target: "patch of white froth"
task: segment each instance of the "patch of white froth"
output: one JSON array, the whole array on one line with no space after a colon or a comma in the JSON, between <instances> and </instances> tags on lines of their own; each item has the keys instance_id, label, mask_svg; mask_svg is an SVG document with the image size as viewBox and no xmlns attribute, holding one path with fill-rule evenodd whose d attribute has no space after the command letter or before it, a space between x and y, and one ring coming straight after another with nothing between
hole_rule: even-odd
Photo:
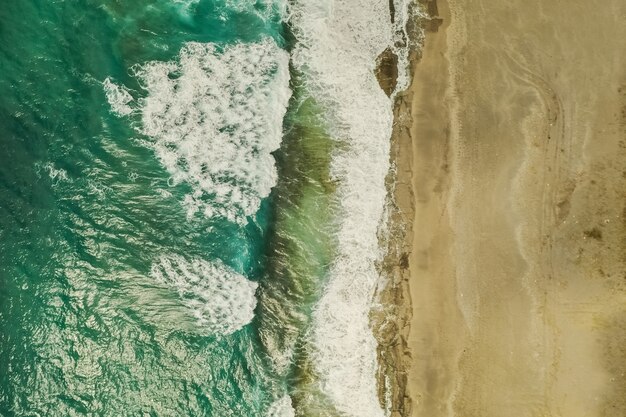
<instances>
[{"instance_id":1,"label":"patch of white froth","mask_svg":"<svg viewBox=\"0 0 626 417\"><path fill-rule=\"evenodd\" d=\"M169 62L150 62L135 69L135 73L148 95L137 103L142 122L142 133L150 137L157 156L171 176L171 186L186 182L193 189L182 201L190 217L199 212L208 217L219 216L241 224L258 210L262 199L268 196L277 179L275 161L271 153L279 148L282 137L282 123L291 93L289 86L288 55L273 40L267 39L257 43L237 44L220 48L216 44L188 43L182 48L178 60ZM105 88L113 109L120 114L129 114L126 91L106 80Z\"/></svg>"},{"instance_id":2,"label":"patch of white froth","mask_svg":"<svg viewBox=\"0 0 626 417\"><path fill-rule=\"evenodd\" d=\"M185 205L190 215L200 211L209 217L218 215L240 223L256 212L262 199L268 196L277 176L274 159L271 153L279 148L282 137L282 122L290 95L288 65L288 55L270 39L259 43L230 45L221 51L213 44L189 43L182 49L178 62L152 62L141 67L137 73L149 95L140 102L144 133L154 139L154 148L160 160L171 175L174 183L186 182L192 186L193 192L185 197Z\"/></svg>"},{"instance_id":3,"label":"patch of white froth","mask_svg":"<svg viewBox=\"0 0 626 417\"><path fill-rule=\"evenodd\" d=\"M132 113L132 108L129 104L132 102L133 98L126 88L123 86L119 86L115 84L108 78L104 80L103 85L107 100L113 112L121 116L126 116Z\"/></svg>"},{"instance_id":4,"label":"patch of white froth","mask_svg":"<svg viewBox=\"0 0 626 417\"><path fill-rule=\"evenodd\" d=\"M50 179L53 183L69 181L69 177L66 170L61 168L57 168L51 163L46 163L42 165L37 164L37 168L38 170L42 168L48 175Z\"/></svg>"},{"instance_id":5,"label":"patch of white froth","mask_svg":"<svg viewBox=\"0 0 626 417\"><path fill-rule=\"evenodd\" d=\"M378 242L377 233L383 217L386 195L385 178L389 169L389 153L392 124L392 103L380 88L375 75L376 58L394 41L388 2L375 0L324 0L319 2L299 1L293 8L291 21L299 43L293 53L293 63L305 73L308 90L326 107L334 138L344 144L346 149L334 155L331 167L332 173L340 184L338 191L342 209L338 232L338 252L331 269L329 282L314 312L314 326L312 330L313 362L320 380L320 388L343 416L380 417L386 414L379 403L376 379L377 363L376 354L377 344L370 327L369 316L379 275L375 265L382 255Z\"/></svg>"},{"instance_id":6,"label":"patch of white froth","mask_svg":"<svg viewBox=\"0 0 626 417\"><path fill-rule=\"evenodd\" d=\"M295 411L292 405L291 398L287 395L285 395L271 405L268 411L267 417L295 417Z\"/></svg>"},{"instance_id":7,"label":"patch of white froth","mask_svg":"<svg viewBox=\"0 0 626 417\"><path fill-rule=\"evenodd\" d=\"M171 255L162 257L152 265L151 275L157 282L169 288L177 293L181 302L188 310L190 315L195 318L199 327L212 334L228 335L240 329L252 321L257 301L255 295L257 284L245 278L220 262L209 262L199 259L195 259L190 261L179 255Z\"/></svg>"},{"instance_id":8,"label":"patch of white froth","mask_svg":"<svg viewBox=\"0 0 626 417\"><path fill-rule=\"evenodd\" d=\"M284 0L226 0L226 4L229 8L233 10L242 12L247 11L257 10L257 8L260 4L267 11L271 11L275 8L283 17L288 3Z\"/></svg>"},{"instance_id":9,"label":"patch of white froth","mask_svg":"<svg viewBox=\"0 0 626 417\"><path fill-rule=\"evenodd\" d=\"M407 27L409 20L414 20L420 17L427 17L423 13L420 5L412 0L393 0L394 5L393 44L392 48L398 58L398 75L395 93L406 90L409 86L410 80L410 76L409 72L410 68L409 55L411 48L417 46L411 44L420 41L420 39L413 39L408 32Z\"/></svg>"}]
</instances>

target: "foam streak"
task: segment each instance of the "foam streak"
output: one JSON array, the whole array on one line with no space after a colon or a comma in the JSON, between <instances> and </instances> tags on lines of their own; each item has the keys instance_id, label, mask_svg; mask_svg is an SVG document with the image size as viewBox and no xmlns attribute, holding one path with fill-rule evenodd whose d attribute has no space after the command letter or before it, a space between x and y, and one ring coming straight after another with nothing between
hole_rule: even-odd
<instances>
[{"instance_id":1,"label":"foam streak","mask_svg":"<svg viewBox=\"0 0 626 417\"><path fill-rule=\"evenodd\" d=\"M338 251L327 287L315 310L312 340L314 361L320 380L320 387L343 416L380 417L385 414L378 401L375 374L377 369L376 342L369 325L369 315L379 275L375 264L382 256L376 233L382 219L386 195L385 178L389 168L389 151L392 122L392 104L380 88L375 77L375 58L394 42L388 2L369 0L299 2L293 9L292 22L299 44L293 54L294 64L307 75L308 87L312 94L327 107L332 136L343 144L333 160L331 173L340 183L338 194L342 209L338 234Z\"/></svg>"}]
</instances>

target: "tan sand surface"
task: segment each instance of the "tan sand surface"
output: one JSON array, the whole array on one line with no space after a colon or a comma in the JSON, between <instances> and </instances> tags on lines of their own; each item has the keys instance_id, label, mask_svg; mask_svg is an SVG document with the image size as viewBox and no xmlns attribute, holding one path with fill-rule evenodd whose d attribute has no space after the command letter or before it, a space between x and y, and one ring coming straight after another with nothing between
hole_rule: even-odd
<instances>
[{"instance_id":1,"label":"tan sand surface","mask_svg":"<svg viewBox=\"0 0 626 417\"><path fill-rule=\"evenodd\" d=\"M395 326L400 339L390 342L397 367L393 394L395 415L429 417L626 417L626 0L595 2L579 0L441 0L429 3L429 10L444 23L429 25L421 58L414 63L414 79L409 92L398 101L394 144L397 173L395 195L399 211L394 221L406 224L406 240L399 245L394 297L403 315Z\"/></svg>"}]
</instances>

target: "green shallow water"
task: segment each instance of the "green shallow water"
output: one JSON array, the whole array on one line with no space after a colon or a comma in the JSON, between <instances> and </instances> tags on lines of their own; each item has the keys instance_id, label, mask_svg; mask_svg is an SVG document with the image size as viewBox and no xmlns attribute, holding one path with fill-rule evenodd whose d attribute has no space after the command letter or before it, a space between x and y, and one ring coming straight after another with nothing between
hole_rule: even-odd
<instances>
[{"instance_id":1,"label":"green shallow water","mask_svg":"<svg viewBox=\"0 0 626 417\"><path fill-rule=\"evenodd\" d=\"M315 106L307 103L289 111L289 130L278 156L280 178L278 187L245 226L217 218L188 217L181 202L189 187L168 185L169 175L137 132L138 119L116 117L108 103L101 83L108 77L138 92L141 87L130 69L151 60L174 60L185 42L247 43L269 36L288 48L279 9L253 2L202 1L190 4L162 1L79 1L7 0L0 8L0 289L0 416L261 416L288 391L297 403L298 387L308 378L306 353L299 346L313 301L318 297L333 243L324 236L324 224L330 222L328 194L333 191L327 177L330 142L315 119ZM200 331L174 292L151 279L151 266L162 254L182 254L187 258L222 261L232 271L260 284L255 320L235 333L223 335ZM277 367L277 357L288 358Z\"/></svg>"},{"instance_id":2,"label":"green shallow water","mask_svg":"<svg viewBox=\"0 0 626 417\"><path fill-rule=\"evenodd\" d=\"M337 202L334 196L336 186L329 176L331 157L336 143L328 136L321 109L314 99L303 90L299 83L302 76L296 73L292 80L293 99L291 109L285 120L285 135L282 148L276 155L280 170L279 180L273 192L274 202L268 252L268 276L273 278L262 281L259 295L261 303L258 312L262 341L272 356L275 369L287 376L295 409L304 416L334 416L333 408L319 388L308 345L307 330L311 328L312 313L315 302L321 297L321 291L327 280L335 246L333 212L337 211Z\"/></svg>"}]
</instances>

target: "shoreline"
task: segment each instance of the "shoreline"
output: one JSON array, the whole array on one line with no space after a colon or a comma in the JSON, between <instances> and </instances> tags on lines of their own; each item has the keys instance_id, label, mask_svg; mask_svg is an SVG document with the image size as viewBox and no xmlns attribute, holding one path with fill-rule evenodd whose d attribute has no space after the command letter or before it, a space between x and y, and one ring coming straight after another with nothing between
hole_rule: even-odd
<instances>
[{"instance_id":1,"label":"shoreline","mask_svg":"<svg viewBox=\"0 0 626 417\"><path fill-rule=\"evenodd\" d=\"M571 3L565 16L559 6L517 1L507 6L481 1L436 0L420 2L430 14L422 50L411 58L411 86L395 100L391 156L396 171L387 182L393 194L388 255L381 267L389 281L380 298L389 319L373 316L378 330L381 397L391 397L391 417L602 416L626 414L626 255L626 90L626 57L615 41L626 36L626 25L617 18L626 8L617 0L588 16L585 1Z\"/></svg>"},{"instance_id":2,"label":"shoreline","mask_svg":"<svg viewBox=\"0 0 626 417\"><path fill-rule=\"evenodd\" d=\"M442 69L443 60L437 53L437 49L445 50L447 19L446 10L440 15L437 0L420 0L419 6L425 14L415 22L414 34L419 33L420 40L413 39L420 45L410 53L410 83L407 90L398 94L394 106L394 123L392 135L390 156L393 168L387 181L390 192L387 253L381 268L387 281L379 296L384 317L374 316L374 328L378 330L380 375L379 380L381 403L385 397L385 390L391 406L391 417L411 416L421 396L415 392L415 378L410 372L419 358L411 347L415 333L415 314L421 314L414 308L423 300L416 285L412 285L411 257L413 253L415 233L422 229L420 222L416 220L418 200L424 197L423 192L415 187L414 180L416 174L427 178L426 171L432 168L438 173L428 178L427 182L437 183L443 181L448 169L445 163L436 166L447 154L447 147L441 147L432 141L424 141L418 136L415 127L419 120L426 118L432 122L433 128L445 131L445 127L440 125L446 120L447 111L444 107L435 105L434 101L445 96L447 77L427 79L431 73ZM421 101L427 102L426 114L420 114ZM429 211L429 220L436 216L437 210L433 206ZM421 165L421 172L415 167Z\"/></svg>"}]
</instances>

